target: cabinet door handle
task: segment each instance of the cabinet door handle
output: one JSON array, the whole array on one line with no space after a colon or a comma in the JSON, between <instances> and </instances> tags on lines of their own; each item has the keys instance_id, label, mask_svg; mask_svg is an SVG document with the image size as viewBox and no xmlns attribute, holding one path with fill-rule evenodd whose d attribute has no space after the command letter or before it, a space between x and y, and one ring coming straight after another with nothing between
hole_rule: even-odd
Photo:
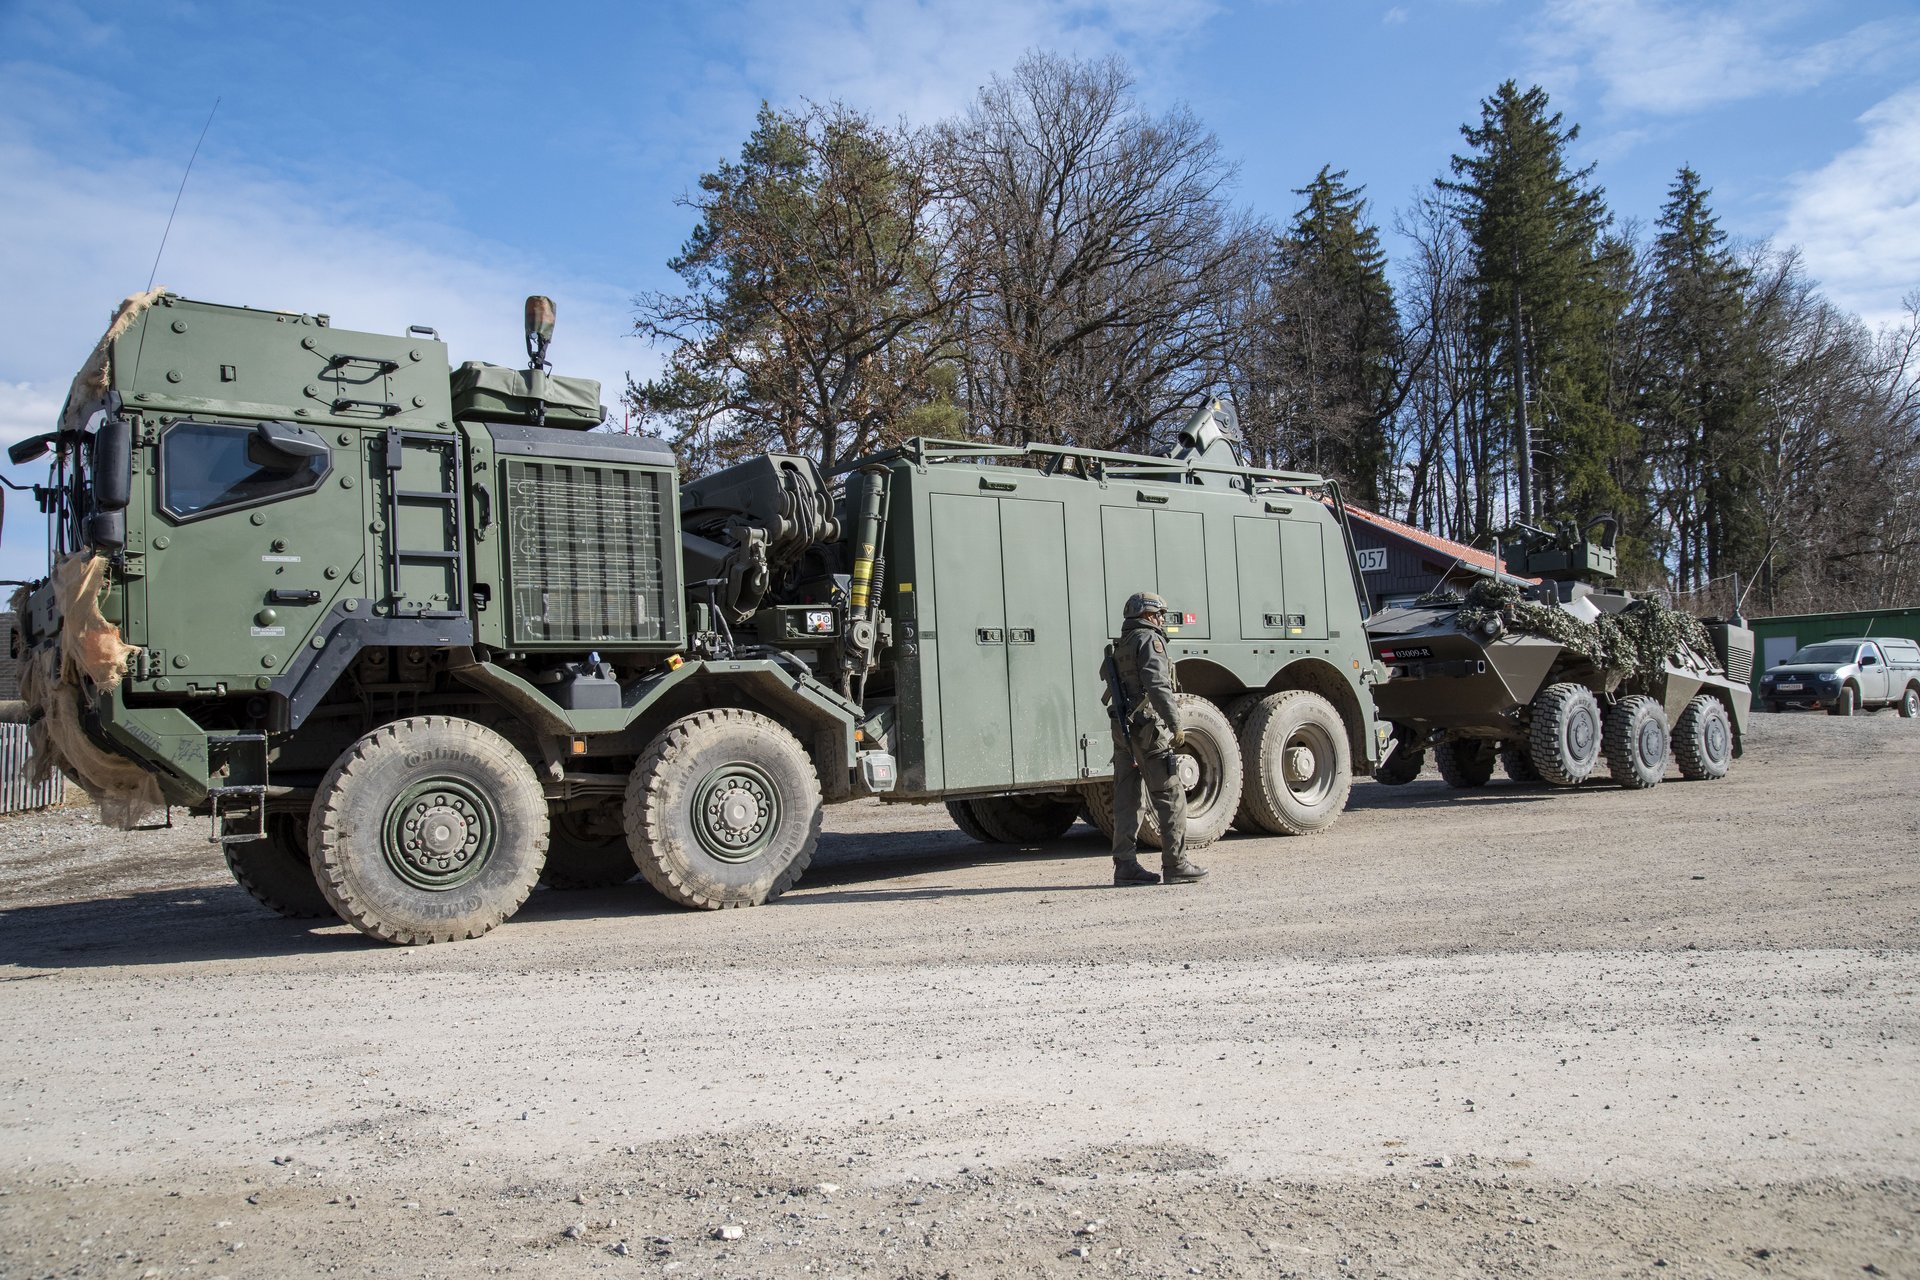
<instances>
[{"instance_id":1,"label":"cabinet door handle","mask_svg":"<svg viewBox=\"0 0 1920 1280\"><path fill-rule=\"evenodd\" d=\"M998 628L979 628L976 632L977 643L981 645L997 645L1004 643L1004 635L1002 630Z\"/></svg>"},{"instance_id":2,"label":"cabinet door handle","mask_svg":"<svg viewBox=\"0 0 1920 1280\"><path fill-rule=\"evenodd\" d=\"M1035 630L1031 628L1009 629L1007 644L1025 644L1029 645L1035 643Z\"/></svg>"}]
</instances>

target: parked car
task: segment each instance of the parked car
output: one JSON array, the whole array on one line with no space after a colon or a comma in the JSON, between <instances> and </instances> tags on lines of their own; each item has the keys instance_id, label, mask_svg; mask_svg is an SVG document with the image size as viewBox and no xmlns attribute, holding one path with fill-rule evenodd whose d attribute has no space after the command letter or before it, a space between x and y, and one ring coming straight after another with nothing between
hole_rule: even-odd
<instances>
[{"instance_id":1,"label":"parked car","mask_svg":"<svg viewBox=\"0 0 1920 1280\"><path fill-rule=\"evenodd\" d=\"M1860 710L1894 706L1906 718L1920 717L1920 643L1907 638L1859 638L1820 641L1803 647L1785 662L1770 668L1761 676L1760 702L1776 713L1791 706L1824 707L1833 715L1851 715Z\"/></svg>"}]
</instances>

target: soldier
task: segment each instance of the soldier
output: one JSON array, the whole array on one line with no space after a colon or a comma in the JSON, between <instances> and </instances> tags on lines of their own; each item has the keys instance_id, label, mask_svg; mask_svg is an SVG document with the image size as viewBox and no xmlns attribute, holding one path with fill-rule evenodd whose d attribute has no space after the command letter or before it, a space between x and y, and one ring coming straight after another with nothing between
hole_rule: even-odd
<instances>
[{"instance_id":1,"label":"soldier","mask_svg":"<svg viewBox=\"0 0 1920 1280\"><path fill-rule=\"evenodd\" d=\"M1138 860L1138 830L1144 817L1142 789L1143 781L1157 816L1163 852L1162 869L1167 884L1196 882L1208 872L1185 858L1186 800L1177 772L1176 748L1185 743L1174 695L1178 692L1166 646L1164 623L1167 602L1152 592L1141 592L1127 599L1122 636L1109 647L1104 668L1114 747L1114 885L1158 884L1162 878L1145 869Z\"/></svg>"}]
</instances>

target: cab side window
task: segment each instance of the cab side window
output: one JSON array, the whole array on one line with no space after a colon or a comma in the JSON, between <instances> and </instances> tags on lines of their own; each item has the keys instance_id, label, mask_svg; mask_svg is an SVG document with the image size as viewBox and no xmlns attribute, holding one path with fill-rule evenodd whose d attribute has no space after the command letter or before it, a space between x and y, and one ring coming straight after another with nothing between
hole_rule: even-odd
<instances>
[{"instance_id":1,"label":"cab side window","mask_svg":"<svg viewBox=\"0 0 1920 1280\"><path fill-rule=\"evenodd\" d=\"M331 456L323 447L291 453L277 446L261 427L187 421L171 426L161 437L159 462L162 510L179 520L190 520L310 492L322 483L331 469ZM319 440L317 434L300 428L282 427L281 432Z\"/></svg>"}]
</instances>

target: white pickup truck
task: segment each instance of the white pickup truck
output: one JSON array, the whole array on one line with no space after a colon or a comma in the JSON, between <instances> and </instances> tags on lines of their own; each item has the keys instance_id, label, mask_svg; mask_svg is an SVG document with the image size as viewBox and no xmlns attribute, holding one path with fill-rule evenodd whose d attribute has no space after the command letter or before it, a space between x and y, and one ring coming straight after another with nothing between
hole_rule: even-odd
<instances>
[{"instance_id":1,"label":"white pickup truck","mask_svg":"<svg viewBox=\"0 0 1920 1280\"><path fill-rule=\"evenodd\" d=\"M1770 668L1761 677L1759 702L1775 712L1791 706L1824 707L1833 715L1852 715L1859 710L1893 706L1906 718L1920 717L1920 643L1907 638L1859 638L1823 641L1804 646L1785 662Z\"/></svg>"}]
</instances>

